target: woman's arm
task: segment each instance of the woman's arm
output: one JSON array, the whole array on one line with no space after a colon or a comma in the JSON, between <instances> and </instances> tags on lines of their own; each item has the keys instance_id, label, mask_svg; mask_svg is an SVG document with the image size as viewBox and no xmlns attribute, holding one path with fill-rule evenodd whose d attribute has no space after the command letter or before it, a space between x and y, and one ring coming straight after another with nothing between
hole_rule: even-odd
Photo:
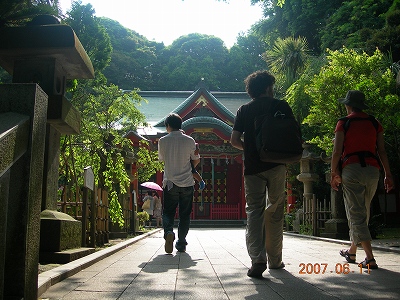
<instances>
[{"instance_id":1,"label":"woman's arm","mask_svg":"<svg viewBox=\"0 0 400 300\"><path fill-rule=\"evenodd\" d=\"M384 181L384 185L386 192L388 192L393 189L394 185L392 176L391 172L387 155L384 144L384 139L383 132L379 132L377 136L377 151L384 170L385 176Z\"/></svg>"},{"instance_id":2,"label":"woman's arm","mask_svg":"<svg viewBox=\"0 0 400 300\"><path fill-rule=\"evenodd\" d=\"M344 136L344 132L342 131L337 131L335 134L333 152L332 151L331 164L331 186L334 190L338 190L338 186L339 186L342 180L341 179L341 174L339 168L340 159L343 151Z\"/></svg>"}]
</instances>

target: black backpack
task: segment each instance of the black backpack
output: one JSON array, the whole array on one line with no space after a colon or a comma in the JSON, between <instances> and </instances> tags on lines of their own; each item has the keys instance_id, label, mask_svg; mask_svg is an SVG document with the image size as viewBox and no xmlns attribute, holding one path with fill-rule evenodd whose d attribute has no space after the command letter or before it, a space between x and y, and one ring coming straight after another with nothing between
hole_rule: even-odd
<instances>
[{"instance_id":1,"label":"black backpack","mask_svg":"<svg viewBox=\"0 0 400 300\"><path fill-rule=\"evenodd\" d=\"M351 118L345 117L338 119L345 122L343 126L344 130L344 134L345 136L347 132L352 121L362 121L369 120L373 125L377 133L378 131L378 126L379 126L378 122L374 116L368 114L368 118L363 118L359 117ZM375 158L380 164L380 161L376 154L368 151L356 151L358 152L353 152L346 155L341 161L341 165L351 156L356 155L358 156L360 163L362 167L366 167L365 157L371 157ZM344 152L344 147L343 150Z\"/></svg>"},{"instance_id":2,"label":"black backpack","mask_svg":"<svg viewBox=\"0 0 400 300\"><path fill-rule=\"evenodd\" d=\"M277 163L284 163L284 164L297 162L301 159L303 151L300 125L293 116L287 116L280 111L278 106L283 101L279 101L273 108L269 110L269 113L258 116L254 120L256 143L257 150L261 161Z\"/></svg>"}]
</instances>

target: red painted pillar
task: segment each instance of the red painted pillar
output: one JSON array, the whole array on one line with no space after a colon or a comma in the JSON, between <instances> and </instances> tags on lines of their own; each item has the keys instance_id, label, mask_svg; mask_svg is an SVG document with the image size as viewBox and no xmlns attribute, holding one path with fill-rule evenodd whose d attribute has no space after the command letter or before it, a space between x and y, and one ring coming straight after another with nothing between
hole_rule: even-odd
<instances>
[{"instance_id":1,"label":"red painted pillar","mask_svg":"<svg viewBox=\"0 0 400 300\"><path fill-rule=\"evenodd\" d=\"M137 172L137 168L136 163L133 163L131 166L131 172L132 178L134 178L131 182L132 190L130 194L130 208L131 210L134 209L133 198L132 192L135 191L136 195L137 198L138 196L138 185Z\"/></svg>"},{"instance_id":2,"label":"red painted pillar","mask_svg":"<svg viewBox=\"0 0 400 300\"><path fill-rule=\"evenodd\" d=\"M295 208L296 198L297 197L292 194L292 187L291 183L288 182L287 185L287 213L289 213Z\"/></svg>"},{"instance_id":3,"label":"red painted pillar","mask_svg":"<svg viewBox=\"0 0 400 300\"><path fill-rule=\"evenodd\" d=\"M242 173L241 188L240 196L241 218L243 219L247 219L246 208L245 190L244 183L244 163L243 158L244 157L240 156L235 159L238 163L242 164L241 165L241 175Z\"/></svg>"},{"instance_id":4,"label":"red painted pillar","mask_svg":"<svg viewBox=\"0 0 400 300\"><path fill-rule=\"evenodd\" d=\"M156 174L156 178L155 182L161 186L162 187L163 176L163 172L161 172L157 171Z\"/></svg>"}]
</instances>

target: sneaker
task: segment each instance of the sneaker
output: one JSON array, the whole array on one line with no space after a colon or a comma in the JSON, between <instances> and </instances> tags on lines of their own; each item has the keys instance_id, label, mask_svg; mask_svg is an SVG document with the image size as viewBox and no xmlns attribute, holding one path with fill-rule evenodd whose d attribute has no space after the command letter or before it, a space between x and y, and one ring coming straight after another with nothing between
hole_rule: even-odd
<instances>
[{"instance_id":1,"label":"sneaker","mask_svg":"<svg viewBox=\"0 0 400 300\"><path fill-rule=\"evenodd\" d=\"M248 270L247 275L247 276L255 278L261 278L263 277L262 274L267 268L266 263L256 263L251 265L253 266Z\"/></svg>"},{"instance_id":2,"label":"sneaker","mask_svg":"<svg viewBox=\"0 0 400 300\"><path fill-rule=\"evenodd\" d=\"M172 253L173 249L173 242L175 238L174 233L172 232L168 232L165 237L165 252L169 254Z\"/></svg>"},{"instance_id":3,"label":"sneaker","mask_svg":"<svg viewBox=\"0 0 400 300\"><path fill-rule=\"evenodd\" d=\"M179 241L175 244L175 248L176 248L178 252L186 252L186 247L187 243L179 243Z\"/></svg>"}]
</instances>

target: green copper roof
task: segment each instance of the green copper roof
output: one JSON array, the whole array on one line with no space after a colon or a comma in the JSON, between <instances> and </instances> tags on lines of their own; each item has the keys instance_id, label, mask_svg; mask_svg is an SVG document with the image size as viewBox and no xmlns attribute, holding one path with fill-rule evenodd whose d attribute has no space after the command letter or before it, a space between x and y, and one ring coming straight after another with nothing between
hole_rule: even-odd
<instances>
[{"instance_id":1,"label":"green copper roof","mask_svg":"<svg viewBox=\"0 0 400 300\"><path fill-rule=\"evenodd\" d=\"M205 94L207 99L212 101L227 118L228 119L233 123L235 115L230 111L216 98L206 89L202 87L201 87L191 95L177 107L171 112L173 112L179 114L182 118L182 112L184 112L190 104L198 98L200 94ZM164 123L166 116L165 117L155 124L154 127L159 127L164 126Z\"/></svg>"},{"instance_id":2,"label":"green copper roof","mask_svg":"<svg viewBox=\"0 0 400 300\"><path fill-rule=\"evenodd\" d=\"M194 117L187 120L182 123L182 128L183 130L187 130L189 128L195 128L210 127L210 126L218 128L225 134L228 136L230 136L232 132L232 127L227 124L224 122L216 118L212 117L201 116L199 117Z\"/></svg>"}]
</instances>

